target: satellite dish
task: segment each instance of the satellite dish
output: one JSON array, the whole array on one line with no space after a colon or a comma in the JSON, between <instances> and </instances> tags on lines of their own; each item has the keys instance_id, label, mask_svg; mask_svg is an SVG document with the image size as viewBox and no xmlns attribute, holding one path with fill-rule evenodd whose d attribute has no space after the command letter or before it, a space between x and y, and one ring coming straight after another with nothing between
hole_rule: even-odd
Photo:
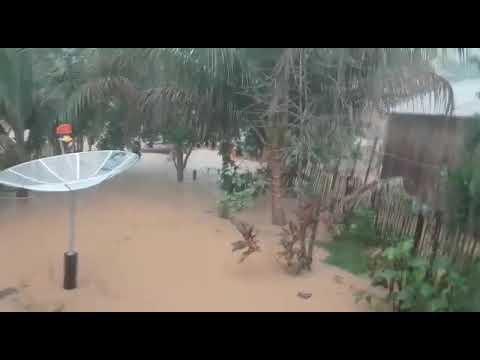
<instances>
[{"instance_id":1,"label":"satellite dish","mask_svg":"<svg viewBox=\"0 0 480 360\"><path fill-rule=\"evenodd\" d=\"M97 151L76 153L72 153L29 161L15 166L0 172L0 183L12 187L23 188L34 191L45 192L61 192L85 189L99 184L122 172L135 164L139 158L136 154L130 152L113 150L111 151Z\"/></svg>"},{"instance_id":2,"label":"satellite dish","mask_svg":"<svg viewBox=\"0 0 480 360\"><path fill-rule=\"evenodd\" d=\"M134 153L116 150L107 150L66 154L34 160L17 165L0 172L0 183L8 186L42 192L64 192L69 191L71 195L70 218L70 238L68 250L65 254L64 288L68 290L76 288L78 254L75 250L75 191L93 187L117 175L131 167L139 160L139 156Z\"/></svg>"}]
</instances>

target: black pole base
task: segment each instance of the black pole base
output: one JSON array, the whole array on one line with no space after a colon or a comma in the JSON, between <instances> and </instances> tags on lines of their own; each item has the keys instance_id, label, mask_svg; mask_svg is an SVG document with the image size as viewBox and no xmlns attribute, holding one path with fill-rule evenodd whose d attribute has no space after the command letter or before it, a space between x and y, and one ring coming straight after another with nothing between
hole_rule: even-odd
<instances>
[{"instance_id":1,"label":"black pole base","mask_svg":"<svg viewBox=\"0 0 480 360\"><path fill-rule=\"evenodd\" d=\"M77 274L78 256L78 252L65 252L64 255L64 290L71 290L77 288Z\"/></svg>"}]
</instances>

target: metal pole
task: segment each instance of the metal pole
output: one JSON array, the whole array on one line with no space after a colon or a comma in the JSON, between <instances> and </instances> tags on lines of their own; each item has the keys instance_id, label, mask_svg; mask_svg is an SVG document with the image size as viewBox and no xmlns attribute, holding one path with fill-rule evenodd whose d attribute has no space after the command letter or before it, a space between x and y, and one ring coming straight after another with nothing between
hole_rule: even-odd
<instances>
[{"instance_id":1,"label":"metal pole","mask_svg":"<svg viewBox=\"0 0 480 360\"><path fill-rule=\"evenodd\" d=\"M75 226L76 204L75 192L70 190L70 196L71 200L70 209L70 224L69 231L70 229L68 251L64 255L64 264L65 268L64 273L64 289L69 290L77 288L77 276L78 254L75 250Z\"/></svg>"},{"instance_id":2,"label":"metal pole","mask_svg":"<svg viewBox=\"0 0 480 360\"><path fill-rule=\"evenodd\" d=\"M70 253L74 253L75 251L75 228L76 206L76 199L75 192L71 191L70 192L71 203L70 206L70 235L68 252Z\"/></svg>"}]
</instances>

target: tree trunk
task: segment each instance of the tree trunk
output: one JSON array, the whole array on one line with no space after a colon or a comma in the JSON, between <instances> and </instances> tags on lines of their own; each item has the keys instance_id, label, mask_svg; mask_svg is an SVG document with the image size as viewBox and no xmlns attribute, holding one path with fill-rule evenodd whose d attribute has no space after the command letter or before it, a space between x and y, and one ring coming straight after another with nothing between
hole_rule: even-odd
<instances>
[{"instance_id":1,"label":"tree trunk","mask_svg":"<svg viewBox=\"0 0 480 360\"><path fill-rule=\"evenodd\" d=\"M220 143L220 151L222 158L222 169L224 169L230 165L234 166L234 161L232 161L231 155L233 147L233 145L230 141L226 140Z\"/></svg>"},{"instance_id":2,"label":"tree trunk","mask_svg":"<svg viewBox=\"0 0 480 360\"><path fill-rule=\"evenodd\" d=\"M178 145L175 149L175 154L174 152L175 160L175 164L177 172L177 180L179 183L183 182L184 176L184 162L183 151Z\"/></svg>"},{"instance_id":3,"label":"tree trunk","mask_svg":"<svg viewBox=\"0 0 480 360\"><path fill-rule=\"evenodd\" d=\"M177 169L177 180L179 183L183 182L184 176L184 172L183 168L179 167Z\"/></svg>"},{"instance_id":4,"label":"tree trunk","mask_svg":"<svg viewBox=\"0 0 480 360\"><path fill-rule=\"evenodd\" d=\"M311 231L310 242L308 246L307 253L307 261L308 259L307 268L309 270L311 270L311 266L313 262L313 255L315 244L316 239L316 235L318 230L320 211L320 208L319 203L315 205L314 214L315 221L311 228Z\"/></svg>"},{"instance_id":5,"label":"tree trunk","mask_svg":"<svg viewBox=\"0 0 480 360\"><path fill-rule=\"evenodd\" d=\"M286 222L285 214L281 204L282 190L281 182L282 168L282 163L279 150L277 149L272 149L270 156L270 165L272 176L272 183L271 187L272 197L272 224L277 225L284 226Z\"/></svg>"},{"instance_id":6,"label":"tree trunk","mask_svg":"<svg viewBox=\"0 0 480 360\"><path fill-rule=\"evenodd\" d=\"M27 156L25 147L24 136L24 130L22 129L16 129L14 130L16 146L15 144L15 146L16 154L17 152L18 163L21 163L27 160Z\"/></svg>"}]
</instances>

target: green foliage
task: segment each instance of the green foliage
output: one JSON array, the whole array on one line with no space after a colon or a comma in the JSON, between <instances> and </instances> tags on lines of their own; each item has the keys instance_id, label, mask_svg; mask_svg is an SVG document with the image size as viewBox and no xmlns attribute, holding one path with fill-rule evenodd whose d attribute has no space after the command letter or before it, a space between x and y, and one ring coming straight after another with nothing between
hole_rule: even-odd
<instances>
[{"instance_id":1,"label":"green foliage","mask_svg":"<svg viewBox=\"0 0 480 360\"><path fill-rule=\"evenodd\" d=\"M362 275L363 274L367 274L368 270L368 258L367 254L368 248L365 244L354 239L347 238L340 241L333 241L322 246L330 253L326 259L325 262L329 264L346 270L354 274Z\"/></svg>"},{"instance_id":2,"label":"green foliage","mask_svg":"<svg viewBox=\"0 0 480 360\"><path fill-rule=\"evenodd\" d=\"M459 306L462 310L476 312L480 311L480 261L477 259L474 263L469 266L464 270L463 274L466 280L467 292L458 298Z\"/></svg>"},{"instance_id":3,"label":"green foliage","mask_svg":"<svg viewBox=\"0 0 480 360\"><path fill-rule=\"evenodd\" d=\"M241 191L230 193L224 193L224 197L219 203L219 208L223 215L220 216L224 217L228 217L234 213L238 212L247 207L251 204L254 198L254 188L247 188Z\"/></svg>"},{"instance_id":4,"label":"green foliage","mask_svg":"<svg viewBox=\"0 0 480 360\"><path fill-rule=\"evenodd\" d=\"M195 141L195 136L193 130L187 127L182 126L178 126L172 127L165 129L162 133L163 139L165 143L170 143L176 145L180 147L185 148L189 147L193 145Z\"/></svg>"},{"instance_id":5,"label":"green foliage","mask_svg":"<svg viewBox=\"0 0 480 360\"><path fill-rule=\"evenodd\" d=\"M123 133L120 122L116 121L109 121L106 126L106 131L101 137L98 143L98 148L101 150L123 150L124 146L125 146Z\"/></svg>"},{"instance_id":6,"label":"green foliage","mask_svg":"<svg viewBox=\"0 0 480 360\"><path fill-rule=\"evenodd\" d=\"M456 271L448 259L439 256L431 265L425 258L413 255L413 240L409 239L402 240L380 252L375 256L374 267L372 275L374 285L382 284L389 289L388 300L392 302L395 310L400 311L457 311L463 309L460 300L468 291L466 278Z\"/></svg>"},{"instance_id":7,"label":"green foliage","mask_svg":"<svg viewBox=\"0 0 480 360\"><path fill-rule=\"evenodd\" d=\"M251 204L253 200L261 194L265 193L266 189L266 183L263 177L259 173L255 174L249 171L239 172L237 167L227 164L222 170L219 181L219 185L224 192L224 198L219 203L220 210L225 214L230 214L240 211ZM227 215L223 217L228 217Z\"/></svg>"},{"instance_id":8,"label":"green foliage","mask_svg":"<svg viewBox=\"0 0 480 360\"><path fill-rule=\"evenodd\" d=\"M220 188L228 194L236 193L241 192L247 189L253 189L252 195L255 197L262 194L266 191L266 182L263 176L257 173L253 173L250 171L246 171L240 172L237 166L233 165L227 164L222 170L219 181Z\"/></svg>"},{"instance_id":9,"label":"green foliage","mask_svg":"<svg viewBox=\"0 0 480 360\"><path fill-rule=\"evenodd\" d=\"M339 235L337 235L337 240L341 241L345 240L350 241L357 241L367 246L376 246L379 242L379 238L375 226L375 218L376 214L374 210L364 207L357 207L353 212L345 221L345 225Z\"/></svg>"}]
</instances>

